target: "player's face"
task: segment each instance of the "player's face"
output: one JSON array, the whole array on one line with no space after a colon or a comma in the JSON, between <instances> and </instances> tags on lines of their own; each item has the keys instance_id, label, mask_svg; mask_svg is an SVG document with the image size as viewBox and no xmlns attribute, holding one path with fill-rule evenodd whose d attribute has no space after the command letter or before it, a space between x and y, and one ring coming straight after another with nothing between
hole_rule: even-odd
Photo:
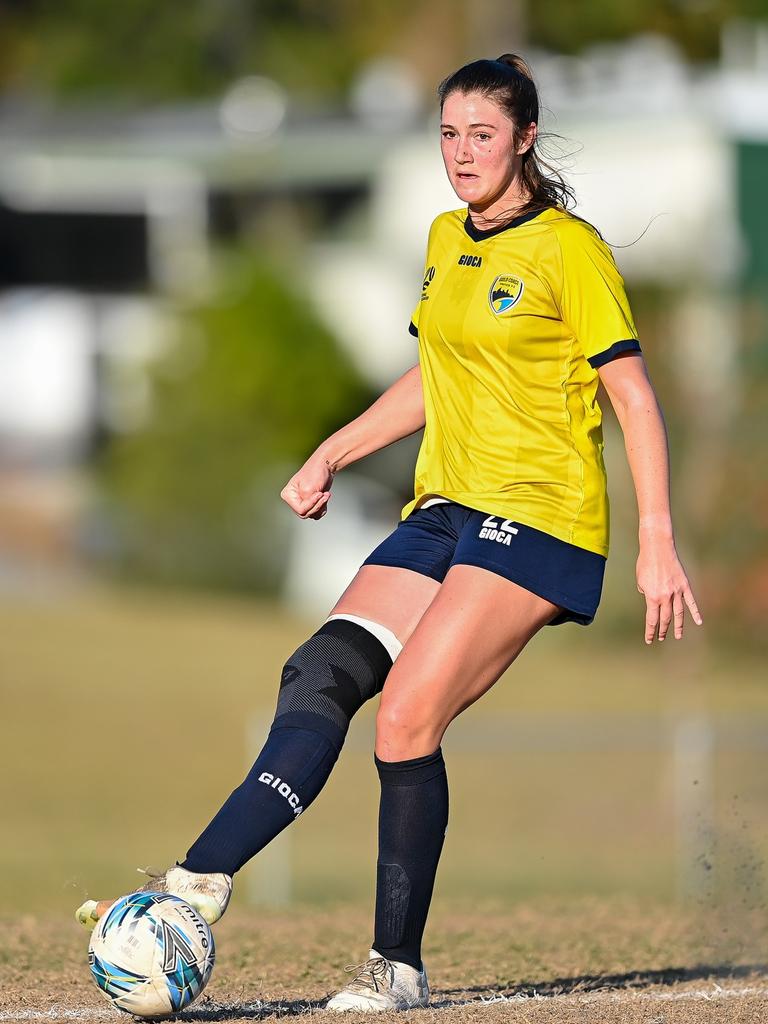
<instances>
[{"instance_id":1,"label":"player's face","mask_svg":"<svg viewBox=\"0 0 768 1024\"><path fill-rule=\"evenodd\" d=\"M444 100L441 121L441 150L448 177L458 197L474 208L486 209L495 202L517 193L517 182L522 164L522 155L535 141L536 127L533 122L526 130L524 140L516 146L514 136L514 123L495 101L478 93L452 92Z\"/></svg>"}]
</instances>

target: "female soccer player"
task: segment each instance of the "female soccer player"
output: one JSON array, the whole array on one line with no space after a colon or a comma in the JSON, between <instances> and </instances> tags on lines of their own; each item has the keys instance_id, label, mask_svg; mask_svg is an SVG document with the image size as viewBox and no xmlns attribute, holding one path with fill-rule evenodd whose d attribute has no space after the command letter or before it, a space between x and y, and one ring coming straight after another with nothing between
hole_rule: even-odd
<instances>
[{"instance_id":1,"label":"female soccer player","mask_svg":"<svg viewBox=\"0 0 768 1024\"><path fill-rule=\"evenodd\" d=\"M368 557L324 624L289 658L283 672L274 723L255 765L190 849L185 860L144 887L177 893L215 922L227 907L234 873L315 800L339 755L351 717L365 701L380 692L374 757L381 784L374 942L353 980L327 1003L330 1010L381 1010L425 1006L430 996L420 948L448 817L448 787L440 742L450 722L490 688L543 625L592 622L601 596L609 527L598 383L602 380L623 432L639 510L638 590L646 597L645 643L683 634L685 604L697 625L703 623L674 543L669 497L668 453L665 426L642 356L622 280L608 247L593 227L567 211L574 195L558 174L547 176L537 150L538 95L528 67L520 57L506 54L496 60L477 60L456 71L440 85L442 155L451 185L466 208L438 215L430 230L422 293L409 330L418 339L419 361L359 417L324 442L282 490L282 497L300 518L318 519L326 513L334 475L357 460L425 426L415 477L415 493L395 531ZM91 926L109 903L88 901L77 915Z\"/></svg>"}]
</instances>

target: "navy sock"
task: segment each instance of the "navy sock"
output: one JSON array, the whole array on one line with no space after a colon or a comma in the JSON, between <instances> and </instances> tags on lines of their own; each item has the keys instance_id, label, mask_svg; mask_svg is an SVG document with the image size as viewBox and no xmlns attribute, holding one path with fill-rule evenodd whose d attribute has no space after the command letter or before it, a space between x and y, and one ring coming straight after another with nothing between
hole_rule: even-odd
<instances>
[{"instance_id":1,"label":"navy sock","mask_svg":"<svg viewBox=\"0 0 768 1024\"><path fill-rule=\"evenodd\" d=\"M336 745L326 736L316 731L274 724L263 748L245 780L230 796L204 831L189 850L182 866L194 872L224 872L231 876L306 809L321 791L338 757L343 739Z\"/></svg>"},{"instance_id":2,"label":"navy sock","mask_svg":"<svg viewBox=\"0 0 768 1024\"><path fill-rule=\"evenodd\" d=\"M364 703L381 690L393 660L379 639L361 625L345 619L327 621L288 660L283 671L275 718L264 746L246 779L231 795L188 852L182 866L194 872L223 872L233 875L310 805L326 783L343 745L351 718Z\"/></svg>"},{"instance_id":3,"label":"navy sock","mask_svg":"<svg viewBox=\"0 0 768 1024\"><path fill-rule=\"evenodd\" d=\"M388 959L408 964L418 970L422 969L421 944L448 820L448 785L442 751L440 746L433 754L400 762L385 762L374 756L381 784L374 949Z\"/></svg>"}]
</instances>

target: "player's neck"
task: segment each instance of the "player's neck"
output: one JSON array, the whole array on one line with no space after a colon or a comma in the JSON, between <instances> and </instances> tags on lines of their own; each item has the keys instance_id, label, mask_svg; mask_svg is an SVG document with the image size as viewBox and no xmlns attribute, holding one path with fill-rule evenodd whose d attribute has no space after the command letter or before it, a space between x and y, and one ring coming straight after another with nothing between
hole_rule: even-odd
<instances>
[{"instance_id":1,"label":"player's neck","mask_svg":"<svg viewBox=\"0 0 768 1024\"><path fill-rule=\"evenodd\" d=\"M468 204L468 213L475 227L481 230L495 227L513 218L523 212L531 199L531 195L520 187L520 183L516 181L503 195L484 204Z\"/></svg>"}]
</instances>

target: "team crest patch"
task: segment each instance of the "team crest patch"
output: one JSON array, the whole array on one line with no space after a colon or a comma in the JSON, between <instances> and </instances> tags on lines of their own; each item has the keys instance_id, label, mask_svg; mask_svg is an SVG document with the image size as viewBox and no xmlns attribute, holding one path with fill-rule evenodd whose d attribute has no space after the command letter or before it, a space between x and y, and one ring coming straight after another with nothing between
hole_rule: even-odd
<instances>
[{"instance_id":1,"label":"team crest patch","mask_svg":"<svg viewBox=\"0 0 768 1024\"><path fill-rule=\"evenodd\" d=\"M521 278L510 274L504 274L496 277L491 286L489 293L489 303L494 314L498 316L507 313L519 302L524 290L524 284Z\"/></svg>"}]
</instances>

